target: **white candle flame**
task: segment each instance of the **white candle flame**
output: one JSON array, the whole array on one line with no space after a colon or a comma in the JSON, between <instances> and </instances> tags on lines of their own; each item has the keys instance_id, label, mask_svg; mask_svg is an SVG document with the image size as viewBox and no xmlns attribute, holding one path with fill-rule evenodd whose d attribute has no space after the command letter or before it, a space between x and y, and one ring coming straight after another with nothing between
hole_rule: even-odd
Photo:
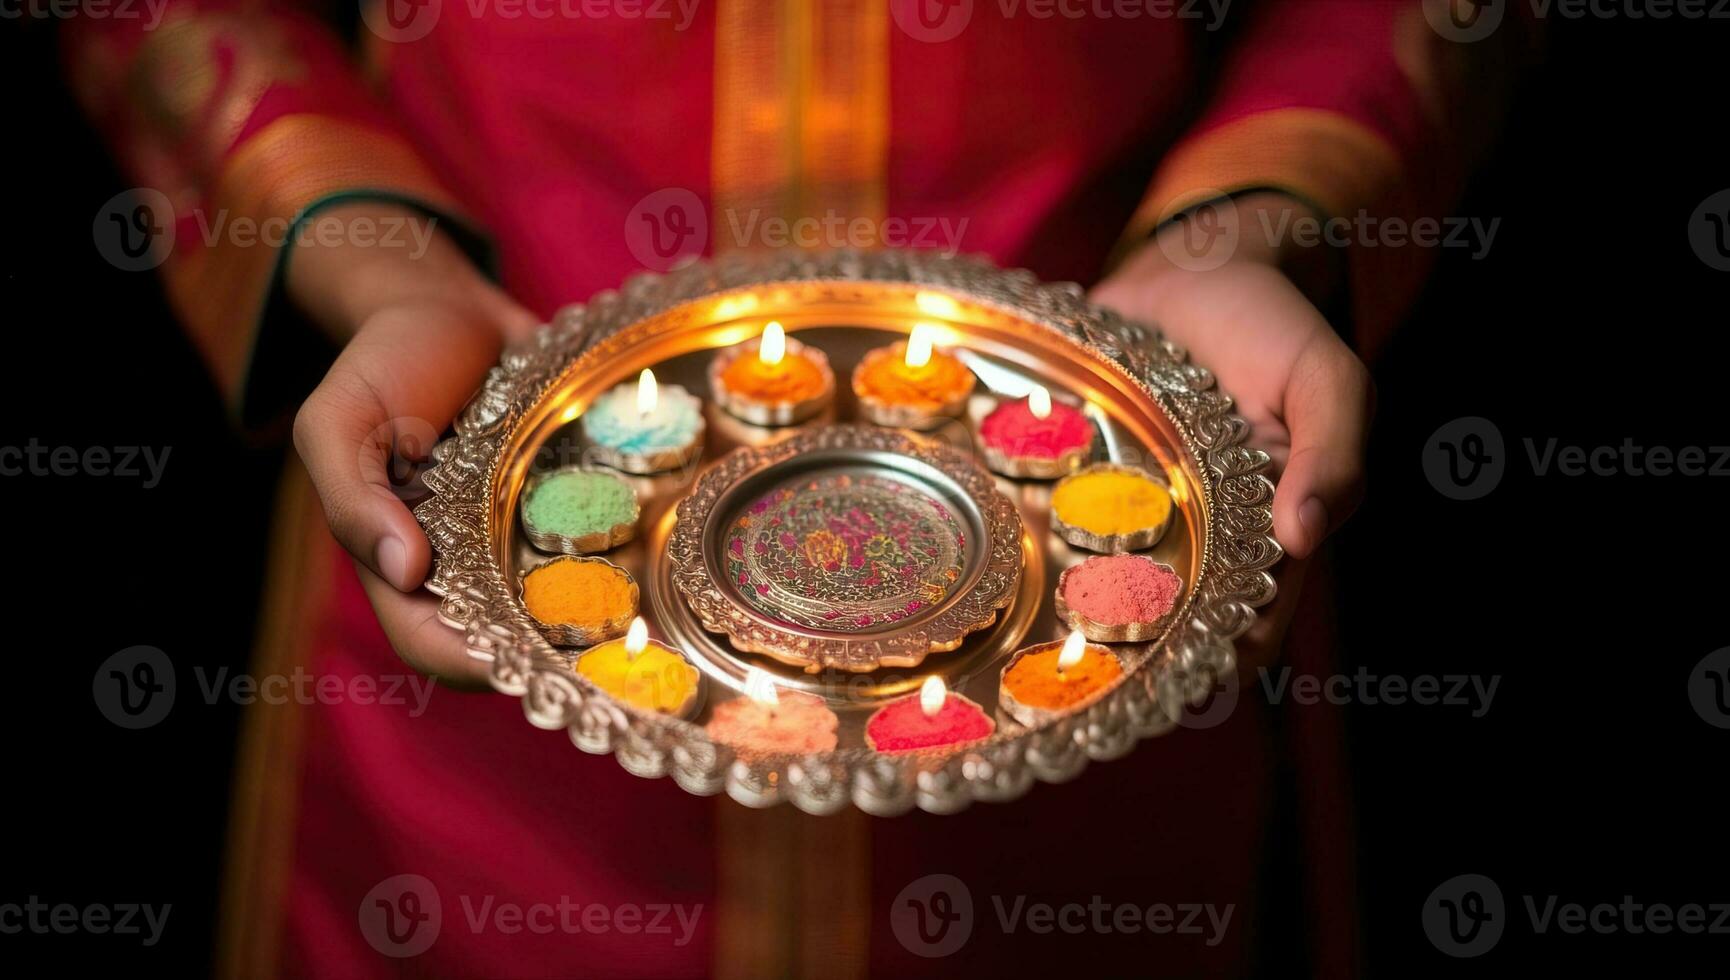
<instances>
[{"instance_id":1,"label":"white candle flame","mask_svg":"<svg viewBox=\"0 0 1730 980\"><path fill-rule=\"evenodd\" d=\"M648 641L648 630L645 620L640 616L635 618L631 624L624 640L624 648L628 659L633 659L646 648Z\"/></svg>"},{"instance_id":2,"label":"white candle flame","mask_svg":"<svg viewBox=\"0 0 1730 980\"><path fill-rule=\"evenodd\" d=\"M750 667L747 673L744 689L747 696L757 703L772 707L779 704L777 688L771 675L757 667Z\"/></svg>"},{"instance_id":3,"label":"white candle flame","mask_svg":"<svg viewBox=\"0 0 1730 980\"><path fill-rule=\"evenodd\" d=\"M1050 415L1052 408L1050 393L1044 386L1036 384L1030 392L1028 398L1029 408L1034 417L1041 420L1045 419Z\"/></svg>"},{"instance_id":4,"label":"white candle flame","mask_svg":"<svg viewBox=\"0 0 1730 980\"><path fill-rule=\"evenodd\" d=\"M658 386L652 370L645 368L640 374L638 382L636 403L639 414L645 416L652 414L657 407L658 397Z\"/></svg>"},{"instance_id":5,"label":"white candle flame","mask_svg":"<svg viewBox=\"0 0 1730 980\"><path fill-rule=\"evenodd\" d=\"M758 353L761 363L772 366L780 364L785 355L786 345L784 328L778 321L771 321L766 325L760 341Z\"/></svg>"},{"instance_id":6,"label":"white candle flame","mask_svg":"<svg viewBox=\"0 0 1730 980\"><path fill-rule=\"evenodd\" d=\"M905 363L908 368L921 368L928 364L932 356L934 328L930 324L918 323L913 328L906 345Z\"/></svg>"},{"instance_id":7,"label":"white candle flame","mask_svg":"<svg viewBox=\"0 0 1730 980\"><path fill-rule=\"evenodd\" d=\"M1057 670L1061 672L1073 667L1080 662L1084 654L1085 642L1085 636L1078 630L1072 630L1065 641L1057 661Z\"/></svg>"},{"instance_id":8,"label":"white candle flame","mask_svg":"<svg viewBox=\"0 0 1730 980\"><path fill-rule=\"evenodd\" d=\"M935 717L942 708L947 698L947 689L943 679L935 674L926 679L921 688L920 695L920 704L923 714L927 717Z\"/></svg>"}]
</instances>

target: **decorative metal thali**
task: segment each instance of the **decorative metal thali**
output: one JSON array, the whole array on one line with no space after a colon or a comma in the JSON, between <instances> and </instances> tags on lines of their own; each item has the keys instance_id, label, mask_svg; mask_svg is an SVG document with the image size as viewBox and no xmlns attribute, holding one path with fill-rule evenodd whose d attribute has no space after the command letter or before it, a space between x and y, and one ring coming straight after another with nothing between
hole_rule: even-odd
<instances>
[{"instance_id":1,"label":"decorative metal thali","mask_svg":"<svg viewBox=\"0 0 1730 980\"><path fill-rule=\"evenodd\" d=\"M753 807L785 801L816 814L854 805L874 814L957 811L975 800L1013 800L1038 780L1061 781L1177 724L1186 704L1198 704L1234 666L1233 643L1275 591L1269 570L1281 556L1272 536L1268 457L1243 445L1249 430L1209 374L1151 329L1089 304L1074 284L1049 285L977 260L888 251L738 256L638 279L562 311L529 343L507 352L436 451L425 481L433 494L415 509L437 553L429 588L441 597L441 619L464 632L471 655L489 663L492 687L522 700L530 723L567 732L579 749L611 754L638 776L670 776L694 794L726 793ZM588 404L645 368L707 401L703 454L674 471L632 479L642 509L636 537L604 555L641 584L641 611L657 640L682 652L702 673L703 709L690 720L659 715L615 701L570 668L580 650L553 646L520 602L518 576L552 556L534 547L517 516L526 483L550 469L596 463L578 423ZM1154 639L1115 647L1125 670L1117 686L1079 709L1028 728L998 709L999 671L1019 648L1064 637L1053 595L1060 573L1088 556L1052 532L1049 481L991 477L977 462L977 421L1000 399L1022 398L1035 382L1084 407L1098 429L1089 462L1138 465L1169 485L1176 512L1170 530L1147 553L1183 578L1182 598ZM914 323L929 323L979 379L964 416L917 433L868 425L844 382L827 410L794 426L764 427L739 420L717 408L707 386L713 358L759 336L770 319L824 355L843 379L867 352L905 338ZM787 557L757 544L737 518L794 501L786 517L865 502L920 541L922 596L914 613L904 597L876 582L842 576L836 592L812 595ZM840 717L835 751L799 756L742 753L706 732L705 718L743 692L753 667L785 690L818 697ZM916 694L931 674L993 715L995 734L961 746L892 755L874 752L862 736L866 720L884 704ZM767 592L729 586L744 571Z\"/></svg>"}]
</instances>

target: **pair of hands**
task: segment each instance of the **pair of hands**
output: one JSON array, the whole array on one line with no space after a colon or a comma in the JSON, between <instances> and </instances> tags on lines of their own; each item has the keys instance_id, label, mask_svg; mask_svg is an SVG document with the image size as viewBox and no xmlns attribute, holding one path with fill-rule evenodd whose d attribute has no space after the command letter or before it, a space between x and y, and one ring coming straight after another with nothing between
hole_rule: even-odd
<instances>
[{"instance_id":1,"label":"pair of hands","mask_svg":"<svg viewBox=\"0 0 1730 980\"><path fill-rule=\"evenodd\" d=\"M420 588L431 567L431 546L389 479L395 448L407 437L446 427L498 358L502 346L532 334L539 321L482 277L456 247L441 236L425 254L413 259L389 249L300 245L289 266L288 295L309 316L347 345L295 419L294 438L336 538L351 555L381 625L405 663L454 686L480 686L488 668L467 655L462 636L437 621L437 599ZM1234 251L1217 265L1167 237L1184 233L1180 224L1137 252L1093 292L1091 299L1136 320L1154 324L1214 372L1252 426L1252 444L1270 454L1278 483L1274 504L1274 534L1289 556L1276 570L1280 594L1240 647L1245 662L1266 662L1293 613L1307 559L1358 505L1373 392L1367 370L1325 321L1293 276L1315 291L1327 289L1326 256L1294 254L1244 235L1213 236ZM1248 230L1253 215L1301 208L1288 198L1270 194L1241 198L1221 219ZM352 211L390 211L389 207L356 206Z\"/></svg>"}]
</instances>

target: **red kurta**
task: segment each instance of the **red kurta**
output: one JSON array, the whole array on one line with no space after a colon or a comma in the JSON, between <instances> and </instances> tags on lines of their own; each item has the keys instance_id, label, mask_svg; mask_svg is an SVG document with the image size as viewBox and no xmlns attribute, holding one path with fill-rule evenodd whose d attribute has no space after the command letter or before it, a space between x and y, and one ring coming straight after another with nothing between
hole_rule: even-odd
<instances>
[{"instance_id":1,"label":"red kurta","mask_svg":"<svg viewBox=\"0 0 1730 980\"><path fill-rule=\"evenodd\" d=\"M1114 244L1219 191L1282 188L1330 214L1407 214L1436 206L1454 185L1449 86L1463 52L1427 28L1416 4L1394 0L1276 0L1231 4L1225 31L1209 3L938 0L685 0L430 0L369 8L363 21L371 85L324 27L264 3L171 0L165 22L83 21L68 31L69 60L84 99L140 182L169 196L180 234L164 269L173 299L222 383L240 400L279 255L200 236L211 214L300 220L337 196L401 199L490 234L505 287L543 315L679 254L781 245L773 218L860 219L873 243L979 252L1050 278L1096 279ZM1251 690L1222 726L1174 733L1011 806L888 820L756 812L637 778L525 723L515 699L437 691L417 718L408 705L317 704L251 719L239 777L222 969L244 975L666 976L711 973L1127 970L1188 975L1241 975L1267 923L1258 890L1271 826L1301 830L1309 918L1279 931L1310 934L1307 952L1328 975L1351 971L1354 939L1337 742L1322 712L1301 730L1279 732ZM306 669L342 678L402 674L346 561L316 521L300 472L291 474L273 573L258 673ZM424 877L441 919L430 947L402 961L383 956L359 922L378 885L401 873ZM895 903L926 898L928 874L955 875L971 896L970 938L951 956L930 959L891 926ZM1417 285L1416 249L1353 256L1362 325L1384 326ZM645 239L668 202L695 198L707 230ZM1198 906L1193 932L1152 932L1146 910ZM1273 812L1276 760L1295 767L1297 813ZM1059 909L1048 932L1036 907Z\"/></svg>"}]
</instances>

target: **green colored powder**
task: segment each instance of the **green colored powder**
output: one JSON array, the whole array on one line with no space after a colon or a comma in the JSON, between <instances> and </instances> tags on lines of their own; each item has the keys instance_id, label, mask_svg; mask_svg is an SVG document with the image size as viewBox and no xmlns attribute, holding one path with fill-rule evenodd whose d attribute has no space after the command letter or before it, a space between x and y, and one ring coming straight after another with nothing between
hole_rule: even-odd
<instances>
[{"instance_id":1,"label":"green colored powder","mask_svg":"<svg viewBox=\"0 0 1730 980\"><path fill-rule=\"evenodd\" d=\"M621 478L605 473L585 471L566 471L551 476L536 487L525 506L525 516L530 523L540 530L572 537L608 530L619 524L632 522L635 518L636 502L634 490Z\"/></svg>"}]
</instances>

